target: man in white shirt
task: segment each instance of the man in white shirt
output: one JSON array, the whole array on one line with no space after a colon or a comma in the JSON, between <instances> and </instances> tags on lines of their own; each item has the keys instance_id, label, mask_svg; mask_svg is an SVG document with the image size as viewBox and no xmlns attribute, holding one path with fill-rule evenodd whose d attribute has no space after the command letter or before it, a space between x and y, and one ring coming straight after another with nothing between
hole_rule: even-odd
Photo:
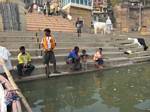
<instances>
[{"instance_id":1,"label":"man in white shirt","mask_svg":"<svg viewBox=\"0 0 150 112\"><path fill-rule=\"evenodd\" d=\"M9 69L7 70L12 70L12 67L10 59L11 54L10 53L5 47L0 46L0 58L1 58L5 61L6 67ZM4 72L2 65L0 65L0 73L3 74Z\"/></svg>"}]
</instances>

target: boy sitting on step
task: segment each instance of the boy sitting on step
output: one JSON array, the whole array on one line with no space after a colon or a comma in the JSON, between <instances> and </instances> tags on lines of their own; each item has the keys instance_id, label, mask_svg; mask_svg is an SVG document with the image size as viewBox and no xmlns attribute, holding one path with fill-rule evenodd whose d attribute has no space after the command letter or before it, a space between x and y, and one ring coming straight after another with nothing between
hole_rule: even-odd
<instances>
[{"instance_id":1,"label":"boy sitting on step","mask_svg":"<svg viewBox=\"0 0 150 112\"><path fill-rule=\"evenodd\" d=\"M95 62L95 64L96 68L101 69L103 68L103 63L104 63L103 59L102 48L99 48L94 55L93 59Z\"/></svg>"},{"instance_id":2,"label":"boy sitting on step","mask_svg":"<svg viewBox=\"0 0 150 112\"><path fill-rule=\"evenodd\" d=\"M23 76L25 74L26 75L30 75L34 69L35 68L34 65L31 64L31 57L29 53L25 51L25 47L23 46L22 46L18 49L20 49L20 53L18 55L18 63L17 68L18 74L19 76Z\"/></svg>"}]
</instances>

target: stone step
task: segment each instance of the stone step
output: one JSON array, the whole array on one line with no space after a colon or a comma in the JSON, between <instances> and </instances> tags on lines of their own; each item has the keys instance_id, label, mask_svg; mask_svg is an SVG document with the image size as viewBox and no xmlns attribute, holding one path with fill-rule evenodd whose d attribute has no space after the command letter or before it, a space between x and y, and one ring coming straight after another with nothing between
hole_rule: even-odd
<instances>
[{"instance_id":1,"label":"stone step","mask_svg":"<svg viewBox=\"0 0 150 112\"><path fill-rule=\"evenodd\" d=\"M70 32L74 32L75 30L75 26L69 21L65 21L67 20L63 18L58 16L56 17L47 17L43 15L37 14L29 14L27 15L26 15L27 31L37 31L42 30L46 27L50 27L52 30L53 31L59 31Z\"/></svg>"},{"instance_id":2,"label":"stone step","mask_svg":"<svg viewBox=\"0 0 150 112\"><path fill-rule=\"evenodd\" d=\"M48 25L40 25L36 24L34 25L27 25L28 30L29 29L33 28L34 29L38 28L43 29L47 27L51 29L52 31L63 30L61 31L66 30L72 30L76 31L75 28L74 28L70 26L69 27L66 25L61 26L63 25L52 25L54 26Z\"/></svg>"},{"instance_id":3,"label":"stone step","mask_svg":"<svg viewBox=\"0 0 150 112\"><path fill-rule=\"evenodd\" d=\"M135 63L148 62L150 62L150 55L147 56L135 57L129 59Z\"/></svg>"},{"instance_id":4,"label":"stone step","mask_svg":"<svg viewBox=\"0 0 150 112\"><path fill-rule=\"evenodd\" d=\"M9 49L18 49L20 46L24 46L29 49L35 49L39 48L39 43L33 42L1 42L1 46L3 46Z\"/></svg>"},{"instance_id":5,"label":"stone step","mask_svg":"<svg viewBox=\"0 0 150 112\"><path fill-rule=\"evenodd\" d=\"M93 40L102 41L101 39L110 41L118 43L114 40L111 40L113 39L107 36L101 35L88 34L88 35L85 33L84 32L80 38L77 38L77 34L75 33L67 33L59 32L55 32L53 33L57 41L57 39L60 39L69 40L76 39L80 40L84 39L84 40L88 39L91 40L89 39ZM26 38L31 37L29 38L35 37L36 32L25 32L19 33L21 32L14 34L13 34L9 32L8 31L8 36L7 33L5 33L2 35L0 35L0 39L3 38L10 38L12 39L16 37L17 38L21 37L22 38ZM43 34L43 32L38 32L38 38L41 38ZM29 33L31 35L26 35L25 33ZM125 40L121 40L124 42ZM122 42L120 41L119 41L120 43ZM127 40L125 41L127 41L130 42Z\"/></svg>"},{"instance_id":6,"label":"stone step","mask_svg":"<svg viewBox=\"0 0 150 112\"><path fill-rule=\"evenodd\" d=\"M74 28L76 27L72 24L66 22L66 23L59 22L58 20L57 23L55 21L48 21L48 22L45 21L45 22L44 22L41 20L42 22L37 21L37 22L33 20L33 22L30 21L30 22L25 25L30 26L31 25L31 26L33 25L34 26L34 25L42 26L43 25L46 26L46 25L53 26L54 25L54 26L66 26L67 25L68 27L72 26ZM51 24L49 24L50 22ZM33 22L35 22L33 23ZM43 23L41 24L41 23Z\"/></svg>"},{"instance_id":7,"label":"stone step","mask_svg":"<svg viewBox=\"0 0 150 112\"><path fill-rule=\"evenodd\" d=\"M120 58L124 56L125 55L121 52L104 52L103 55L104 55L104 59L107 58L105 59L110 59L116 57ZM34 65L38 65L43 63L43 57L41 56L35 56L37 57L33 56L32 57L32 62ZM68 55L68 53L65 54L55 55L56 57L56 61L59 62L65 62ZM17 62L17 57L13 57L11 58L12 64L13 65L17 65L18 61ZM90 55L89 59L93 59L94 52L92 53L87 53Z\"/></svg>"},{"instance_id":8,"label":"stone step","mask_svg":"<svg viewBox=\"0 0 150 112\"><path fill-rule=\"evenodd\" d=\"M47 27L51 29L51 31L75 31L75 29L71 27L64 26L43 26L45 25L41 26L36 25L32 26L26 26L28 27L27 30L30 31L31 29L39 31L36 29L41 29L43 31L44 28L45 30L45 27ZM64 29L64 27L65 27L65 28Z\"/></svg>"},{"instance_id":9,"label":"stone step","mask_svg":"<svg viewBox=\"0 0 150 112\"><path fill-rule=\"evenodd\" d=\"M56 35L55 38L57 42L95 42L106 43L104 42L108 43L113 46L114 45L116 44L116 46L123 46L121 47L125 46L123 45L117 45L122 43L120 42L116 42L116 43L112 41L109 39L103 39L103 41L101 41L101 40L97 38L85 37L77 38L79 37L67 37L65 38L60 35ZM0 42L33 42L31 41L36 42L37 40L41 41L42 35L40 38L39 36L37 37L35 36L36 34L33 36L25 36L27 37L21 36L13 36L5 37L7 36L0 37ZM132 45L132 44L128 44L128 45L124 45L126 46L128 47L130 45L131 47ZM133 45L133 46L137 46L135 45Z\"/></svg>"},{"instance_id":10,"label":"stone step","mask_svg":"<svg viewBox=\"0 0 150 112\"><path fill-rule=\"evenodd\" d=\"M74 46L87 47L85 46L92 47L98 47L107 45L107 43L102 43L88 42L76 42L78 43L71 42L73 43L69 42L57 42L57 46L55 47L60 48L69 47L73 48ZM9 49L17 49L21 46L24 46L28 49L35 49L39 48L40 43L32 42L17 42L17 45L16 42L1 42L1 46L7 47Z\"/></svg>"},{"instance_id":11,"label":"stone step","mask_svg":"<svg viewBox=\"0 0 150 112\"><path fill-rule=\"evenodd\" d=\"M56 55L59 54L65 54L66 52L66 54L70 52L73 48L69 47L71 48L68 47L66 48L56 48L54 51ZM42 49L27 49L25 50L31 54L31 56L41 56L43 54ZM87 50L87 53L93 53L100 47L89 47L91 48L87 47L80 47L80 53L82 50L83 49ZM107 52L111 52L118 53L118 48L112 47L103 47L103 51L104 53ZM10 52L12 57L17 57L18 53L19 53L19 49L11 49L9 50Z\"/></svg>"},{"instance_id":12,"label":"stone step","mask_svg":"<svg viewBox=\"0 0 150 112\"><path fill-rule=\"evenodd\" d=\"M67 37L68 36L64 37L64 36L60 34L56 34L56 36L54 36L57 42L58 41L63 41L64 42L69 41L67 42L71 41L69 42L78 41L87 41L91 42L89 41L99 42L97 41L102 42L101 39L100 39L93 37L82 37L78 38L76 33L74 36L73 38L73 36ZM32 41L36 40L38 38L40 41L42 38L42 36L37 36L36 38L36 33L34 33L33 36L21 36L23 35L13 36L14 35L10 36L0 36L0 41L8 41L6 42L11 41L15 41L15 42L19 41L20 43L21 40L25 42ZM103 42L113 42L109 39L103 39Z\"/></svg>"},{"instance_id":13,"label":"stone step","mask_svg":"<svg viewBox=\"0 0 150 112\"><path fill-rule=\"evenodd\" d=\"M36 42L37 40L36 36L28 36L26 37L22 36L24 37L19 36L15 37L17 36L6 37L4 36L2 37L1 35L0 40L0 42Z\"/></svg>"},{"instance_id":14,"label":"stone step","mask_svg":"<svg viewBox=\"0 0 150 112\"><path fill-rule=\"evenodd\" d=\"M150 50L146 50L148 51L142 51L138 52L140 51L134 52L131 54L126 56L130 58L136 57L149 56L150 56Z\"/></svg>"},{"instance_id":15,"label":"stone step","mask_svg":"<svg viewBox=\"0 0 150 112\"><path fill-rule=\"evenodd\" d=\"M110 60L106 59L103 61L105 62L104 65L106 67L111 67L116 66L122 64L128 63L131 61L129 59L124 57L125 58L121 57L123 58L119 58L109 59ZM70 71L70 65L68 65L64 62L58 62L57 65L57 69L61 72L66 72ZM45 74L45 70L44 65L40 64L42 65L35 65L35 69L33 73L31 74L34 75L41 74ZM88 64L88 70L95 68L94 63L93 61L89 61ZM52 70L53 73L53 68L51 63L50 65L50 69Z\"/></svg>"},{"instance_id":16,"label":"stone step","mask_svg":"<svg viewBox=\"0 0 150 112\"><path fill-rule=\"evenodd\" d=\"M45 27L37 28L38 27L32 28L28 27L27 30L28 31L42 31L46 28ZM50 31L62 32L62 31L65 32L74 32L74 30L70 29L62 29L64 30L60 29L53 29Z\"/></svg>"},{"instance_id":17,"label":"stone step","mask_svg":"<svg viewBox=\"0 0 150 112\"><path fill-rule=\"evenodd\" d=\"M10 36L25 36L23 37L30 36L34 36L34 33L32 32L28 32L24 31L26 32L19 31L15 31L11 32L12 31L7 31L5 32L0 32L0 37L3 36L9 37Z\"/></svg>"}]
</instances>

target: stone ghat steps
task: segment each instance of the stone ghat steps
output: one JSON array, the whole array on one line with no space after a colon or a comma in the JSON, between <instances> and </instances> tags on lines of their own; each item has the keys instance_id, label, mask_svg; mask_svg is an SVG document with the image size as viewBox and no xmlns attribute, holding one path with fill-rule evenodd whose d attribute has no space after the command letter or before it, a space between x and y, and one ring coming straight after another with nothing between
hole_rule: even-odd
<instances>
[{"instance_id":1,"label":"stone ghat steps","mask_svg":"<svg viewBox=\"0 0 150 112\"><path fill-rule=\"evenodd\" d=\"M73 28L69 26L68 27L66 26L54 26L44 25L40 26L36 25L32 26L34 25L28 25L27 27L27 31L42 31L46 28L48 28L53 29L50 31L64 32L74 32L77 31Z\"/></svg>"},{"instance_id":2,"label":"stone ghat steps","mask_svg":"<svg viewBox=\"0 0 150 112\"><path fill-rule=\"evenodd\" d=\"M37 27L39 27L39 26L51 26L51 27L54 27L55 26L56 27L56 26L59 27L60 26L60 27L63 27L63 26L65 27L66 25L68 25L68 23L61 23L61 22L59 23L59 21L55 21L55 22L54 21L51 22L48 21L50 24L48 24L44 21L41 20L42 24L37 24ZM32 26L32 25L35 25L35 23L32 23L32 22L39 22L39 21L32 20L32 21L30 20L30 23L27 23L27 26L30 26L31 25ZM68 26L74 29L72 26ZM57 22L57 23L56 22ZM59 23L59 24L58 23ZM54 25L54 26L53 26Z\"/></svg>"},{"instance_id":3,"label":"stone ghat steps","mask_svg":"<svg viewBox=\"0 0 150 112\"><path fill-rule=\"evenodd\" d=\"M74 48L70 47L71 48L68 47L66 48L55 48L54 52L55 52L56 55L65 54L67 54ZM41 56L43 53L42 49L27 49L25 50L31 54L31 56ZM89 47L91 48L87 47L80 47L80 51L81 53L82 49L86 49L87 51L87 53L93 53L100 47ZM102 47L104 52L115 52L113 53L118 52L118 48L116 47ZM19 53L19 49L10 49L10 54L11 52L12 57L17 57L18 53Z\"/></svg>"},{"instance_id":4,"label":"stone ghat steps","mask_svg":"<svg viewBox=\"0 0 150 112\"><path fill-rule=\"evenodd\" d=\"M138 46L136 45L123 46L121 45L122 46L118 45L114 45L113 43L107 42L78 42L80 43L76 42L78 43L74 42L75 43L67 42L57 42L57 44L56 49L65 48L73 49L74 46L80 46L80 48L87 48L87 46L90 48L96 47L98 48L102 47L103 48L109 47L107 48L111 47L114 48L118 48L118 50L123 51L130 50L134 52L137 51L143 51L143 48L138 48ZM13 51L13 49L18 51L19 47L21 46L25 46L27 50L28 49L36 49L42 48L41 47L40 43L34 42L1 42L1 46L7 47L8 49L12 49ZM34 50L36 51L38 50Z\"/></svg>"},{"instance_id":5,"label":"stone ghat steps","mask_svg":"<svg viewBox=\"0 0 150 112\"><path fill-rule=\"evenodd\" d=\"M63 48L66 47L73 48L74 46L87 47L85 46L91 47L95 47L108 46L108 47L110 46L106 44L108 43L102 42L96 42L98 43L94 42L78 42L80 43L72 42L57 42L57 46L55 47L59 48ZM1 46L7 47L9 49L17 49L21 46L24 46L28 49L35 49L39 48L40 44L41 43L33 42L1 42Z\"/></svg>"},{"instance_id":6,"label":"stone ghat steps","mask_svg":"<svg viewBox=\"0 0 150 112\"><path fill-rule=\"evenodd\" d=\"M117 65L115 66L122 64L128 63L131 61L127 58L125 57L121 57L119 58L105 59L104 60L105 63L104 64L105 67L109 67L113 66ZM57 62L57 69L61 72L69 72L67 71L71 72L70 69L70 65L68 65L64 62ZM43 64L39 64L41 65L35 65L35 69L33 73L32 74L32 75L43 74L45 73L45 69ZM88 70L91 69L95 68L94 63L94 61L93 60L89 60L88 63ZM50 66L50 67L53 73L53 67L51 63ZM16 73L13 74L16 75Z\"/></svg>"},{"instance_id":7,"label":"stone ghat steps","mask_svg":"<svg viewBox=\"0 0 150 112\"><path fill-rule=\"evenodd\" d=\"M16 37L20 36L24 36L25 37L30 36L34 36L36 32L32 32L22 31L24 32L20 31L16 31L10 32L12 31L7 31L5 32L0 32L0 37L3 36L7 37L14 36L18 36Z\"/></svg>"},{"instance_id":8,"label":"stone ghat steps","mask_svg":"<svg viewBox=\"0 0 150 112\"><path fill-rule=\"evenodd\" d=\"M45 16L41 14L33 13L28 14L26 15L27 31L37 31L42 30L46 27L48 27L52 29L52 31L60 31L71 32L75 32L75 27L72 22L69 21L59 16L53 16L51 17Z\"/></svg>"},{"instance_id":9,"label":"stone ghat steps","mask_svg":"<svg viewBox=\"0 0 150 112\"><path fill-rule=\"evenodd\" d=\"M61 24L63 22L59 21L62 20L66 23L71 23L71 25L73 25L72 21L67 21L69 20L65 19L61 16L46 16L39 14L35 14L33 13L31 14L32 13L26 15L27 22L29 19L30 21L28 22L33 21L41 22L42 21L43 22L44 21L45 22L54 23L52 22L56 23L57 22ZM34 17L38 17L38 18L35 19ZM39 18L40 18L41 21L39 21ZM31 15L32 15L32 16L31 17Z\"/></svg>"},{"instance_id":10,"label":"stone ghat steps","mask_svg":"<svg viewBox=\"0 0 150 112\"><path fill-rule=\"evenodd\" d=\"M36 42L37 40L36 36L25 36L27 37L21 36L11 36L7 37L3 36L0 36L0 42L6 43L4 42L8 43L6 42Z\"/></svg>"},{"instance_id":11,"label":"stone ghat steps","mask_svg":"<svg viewBox=\"0 0 150 112\"><path fill-rule=\"evenodd\" d=\"M40 38L40 36L36 37L35 35L31 36L23 36L19 35L21 36L17 35L19 36L0 36L0 41L5 42L6 41L7 42L11 41L10 42L16 41L15 42L25 41L23 42L29 42L31 41L36 42L34 41L38 39L41 40L42 39L42 35ZM82 38L74 37L69 37L65 36L67 37L61 37L63 36L56 35L55 37L56 41L61 42L59 41L68 42L72 42L74 41L78 42L82 41L87 42L92 42L90 41L95 42L97 41L102 42L101 39L102 38L93 37L95 36L91 37L80 37ZM103 42L107 41L105 42L112 41L112 40L106 38L106 40L104 37ZM126 42L130 43L130 41L126 41ZM123 44L123 41L122 42Z\"/></svg>"},{"instance_id":12,"label":"stone ghat steps","mask_svg":"<svg viewBox=\"0 0 150 112\"><path fill-rule=\"evenodd\" d=\"M146 61L150 61L150 56L143 56L145 57L140 57L128 58L124 57L116 58L108 59L104 59L104 68L118 67L123 66L131 65L135 63L146 62ZM70 71L70 66L68 65L64 62L58 62L57 65L57 69L63 73L65 73L65 72L69 74L74 73L73 71ZM37 76L43 74L41 75L45 76L45 70L44 65L35 65L35 69L32 74L31 76ZM96 69L93 61L91 60L89 60L88 63L88 70L99 70L97 69ZM51 72L53 72L53 68L51 63L50 66ZM16 75L15 71L13 74L13 75L16 79L17 78Z\"/></svg>"},{"instance_id":13,"label":"stone ghat steps","mask_svg":"<svg viewBox=\"0 0 150 112\"><path fill-rule=\"evenodd\" d=\"M44 27L52 29L52 31L54 31L61 32L59 31L68 32L75 32L75 30L73 28L65 27L65 29L61 27L57 27L45 26L41 26L39 27L35 26L31 26L30 28L29 26L27 30L30 31L42 31L46 28Z\"/></svg>"},{"instance_id":14,"label":"stone ghat steps","mask_svg":"<svg viewBox=\"0 0 150 112\"><path fill-rule=\"evenodd\" d=\"M127 41L127 38L123 38L118 35L119 36L111 35L99 35L82 33L82 36L78 38L77 35L77 33L71 33L57 32L53 32L51 33L55 36L56 40L64 39L68 39L66 40L71 39L69 40L74 39L74 40L76 39L80 40L85 39L97 40L101 41L100 40L102 41L105 40L109 40L117 42L124 41L124 43L126 39ZM36 32L15 32L17 33L12 32L2 33L0 31L0 39L7 38L11 38L11 39L15 38L15 37L18 38L16 37L26 38L31 37L31 38L35 37L36 33ZM41 38L43 34L43 32L37 32L37 33L38 38L42 39ZM10 37L14 37L13 38L12 38Z\"/></svg>"},{"instance_id":15,"label":"stone ghat steps","mask_svg":"<svg viewBox=\"0 0 150 112\"><path fill-rule=\"evenodd\" d=\"M110 59L114 57L116 57L120 58L124 56L125 54L122 52L104 52L103 55L104 55L104 59ZM34 65L38 65L43 63L43 57L41 56L34 56L36 57L32 56L32 62ZM56 57L56 61L59 62L65 62L67 57L68 53L64 54L55 55ZM17 65L18 61L17 62L17 57L13 57L11 58L12 64L13 65L15 65L13 66ZM93 59L94 52L92 53L88 53L90 57L89 58L89 59Z\"/></svg>"},{"instance_id":16,"label":"stone ghat steps","mask_svg":"<svg viewBox=\"0 0 150 112\"><path fill-rule=\"evenodd\" d=\"M100 41L107 42L111 42L112 44L114 43L123 45L127 44L131 44L133 42L126 39L123 39L117 40L115 36L114 38L113 35L111 38L109 37L106 38L105 36L100 36L98 37L97 35L89 34L90 35L83 34L83 36L78 38L77 35L78 34L69 34L69 33L65 35L66 34L56 33L54 34L56 41L61 42L75 42L73 41L80 42L92 42L90 41L95 42L99 42L97 41L102 42ZM16 41L14 42L21 42L21 41L25 42L29 42L33 41L34 43L38 38L40 42L42 35L43 34L38 34L37 38L36 35L35 37L36 33L34 33L31 35L15 35L10 33L8 37L8 35L1 35L0 37L0 41L3 42L7 41L7 42L11 41L10 42Z\"/></svg>"}]
</instances>

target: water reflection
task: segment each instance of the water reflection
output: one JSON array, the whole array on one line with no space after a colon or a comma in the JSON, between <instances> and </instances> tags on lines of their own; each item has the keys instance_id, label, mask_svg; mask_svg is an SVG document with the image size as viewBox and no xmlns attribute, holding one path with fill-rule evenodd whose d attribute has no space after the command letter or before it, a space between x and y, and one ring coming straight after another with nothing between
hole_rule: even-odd
<instances>
[{"instance_id":1,"label":"water reflection","mask_svg":"<svg viewBox=\"0 0 150 112\"><path fill-rule=\"evenodd\" d=\"M147 105L147 104L147 100L150 99L150 77L149 72L150 74L149 66L150 64L146 64L144 65L134 66L123 68L104 71L82 75L64 77L48 79L48 80L28 82L24 83L21 83L20 86L24 93L27 97L29 101L32 106L34 112L101 112L144 112L150 109L149 105ZM139 105L143 102L146 102L146 103L142 104L143 108L141 109Z\"/></svg>"}]
</instances>

